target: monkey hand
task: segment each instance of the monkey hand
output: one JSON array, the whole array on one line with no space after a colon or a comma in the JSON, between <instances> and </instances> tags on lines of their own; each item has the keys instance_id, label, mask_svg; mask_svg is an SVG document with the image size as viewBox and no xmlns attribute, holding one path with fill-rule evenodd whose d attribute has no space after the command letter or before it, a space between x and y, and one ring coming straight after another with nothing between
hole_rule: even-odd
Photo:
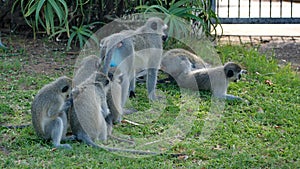
<instances>
[{"instance_id":1,"label":"monkey hand","mask_svg":"<svg viewBox=\"0 0 300 169\"><path fill-rule=\"evenodd\" d=\"M68 98L65 102L63 106L63 111L67 112L70 107L73 106L73 98L71 97L69 98Z\"/></svg>"}]
</instances>

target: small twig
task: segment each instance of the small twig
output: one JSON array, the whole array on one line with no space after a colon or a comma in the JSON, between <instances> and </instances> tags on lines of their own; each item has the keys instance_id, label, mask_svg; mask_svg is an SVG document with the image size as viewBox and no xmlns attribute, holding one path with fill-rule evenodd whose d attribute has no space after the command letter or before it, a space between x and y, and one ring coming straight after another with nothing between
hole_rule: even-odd
<instances>
[{"instance_id":1,"label":"small twig","mask_svg":"<svg viewBox=\"0 0 300 169\"><path fill-rule=\"evenodd\" d=\"M120 122L125 123L131 124L137 126L138 126L142 125L135 122L133 122L129 120L127 120L125 119Z\"/></svg>"}]
</instances>

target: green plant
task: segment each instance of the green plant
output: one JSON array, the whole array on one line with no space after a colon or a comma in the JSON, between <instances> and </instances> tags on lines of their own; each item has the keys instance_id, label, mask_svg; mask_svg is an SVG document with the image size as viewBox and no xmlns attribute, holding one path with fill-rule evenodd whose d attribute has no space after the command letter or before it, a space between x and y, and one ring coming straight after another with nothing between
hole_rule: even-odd
<instances>
[{"instance_id":1,"label":"green plant","mask_svg":"<svg viewBox=\"0 0 300 169\"><path fill-rule=\"evenodd\" d=\"M79 41L79 47L81 48L83 47L85 43L89 43L91 42L87 40L90 38L94 43L96 43L98 47L99 41L96 36L92 35L95 34L90 30L94 25L102 23L100 22L92 22L94 23L83 25L78 26L80 27L74 26L72 26L70 30L70 36L67 43L67 50L70 50L71 46L71 43L74 42L75 44L76 45ZM60 34L67 31L66 29L60 29L62 30L58 31L52 35L51 34L50 38L58 34Z\"/></svg>"},{"instance_id":2,"label":"green plant","mask_svg":"<svg viewBox=\"0 0 300 169\"><path fill-rule=\"evenodd\" d=\"M185 37L189 35L191 31L191 25L186 23L190 23L191 20L194 23L200 22L200 27L203 27L202 31L208 36L212 36L212 32L214 32L214 36L216 36L216 28L220 23L215 13L210 7L210 1L207 1L207 4L202 1L190 1L186 0L178 1L172 0L169 4L166 0L164 4L162 0L157 0L157 5L150 5L152 6L145 5L141 5L135 8L144 11L144 13L151 12L163 12L166 16L165 21L169 26L169 35L176 38ZM216 24L213 24L212 20L216 21ZM213 27L212 31L210 30L211 26ZM193 30L196 31L196 29Z\"/></svg>"},{"instance_id":3,"label":"green plant","mask_svg":"<svg viewBox=\"0 0 300 169\"><path fill-rule=\"evenodd\" d=\"M66 1L62 0L37 0L39 1L33 0L19 0L14 3L13 8L18 4L20 4L21 8L21 10L25 19L25 20L30 27L32 27L34 34L34 38L36 38L36 30L39 30L41 25L46 32L48 36L52 34L55 33L58 27L62 27L66 29L67 35L69 36L68 14L68 9ZM55 22L58 20L54 19L57 17L59 22Z\"/></svg>"}]
</instances>

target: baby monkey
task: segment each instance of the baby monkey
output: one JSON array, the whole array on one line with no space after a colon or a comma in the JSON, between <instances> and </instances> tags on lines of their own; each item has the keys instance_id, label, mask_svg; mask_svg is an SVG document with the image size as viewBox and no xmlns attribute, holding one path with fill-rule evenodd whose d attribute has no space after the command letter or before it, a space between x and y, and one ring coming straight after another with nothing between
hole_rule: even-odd
<instances>
[{"instance_id":1,"label":"baby monkey","mask_svg":"<svg viewBox=\"0 0 300 169\"><path fill-rule=\"evenodd\" d=\"M61 140L66 138L67 126L67 117L66 112L70 107L73 103L68 98L71 91L72 81L69 77L64 76L59 78L53 82L44 86L38 93L35 97L32 103L31 108L32 120L33 126L37 135L45 139L52 139L54 147L58 148L62 148L71 149L71 146L68 144L60 144Z\"/></svg>"}]
</instances>

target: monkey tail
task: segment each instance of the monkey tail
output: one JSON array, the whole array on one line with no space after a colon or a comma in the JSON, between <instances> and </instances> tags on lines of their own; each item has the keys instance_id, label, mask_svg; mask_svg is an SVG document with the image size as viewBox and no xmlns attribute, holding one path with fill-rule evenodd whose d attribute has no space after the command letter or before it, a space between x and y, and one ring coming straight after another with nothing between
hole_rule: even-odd
<instances>
[{"instance_id":1,"label":"monkey tail","mask_svg":"<svg viewBox=\"0 0 300 169\"><path fill-rule=\"evenodd\" d=\"M23 125L1 125L0 128L13 129L21 129L31 126L31 124L25 124Z\"/></svg>"}]
</instances>

